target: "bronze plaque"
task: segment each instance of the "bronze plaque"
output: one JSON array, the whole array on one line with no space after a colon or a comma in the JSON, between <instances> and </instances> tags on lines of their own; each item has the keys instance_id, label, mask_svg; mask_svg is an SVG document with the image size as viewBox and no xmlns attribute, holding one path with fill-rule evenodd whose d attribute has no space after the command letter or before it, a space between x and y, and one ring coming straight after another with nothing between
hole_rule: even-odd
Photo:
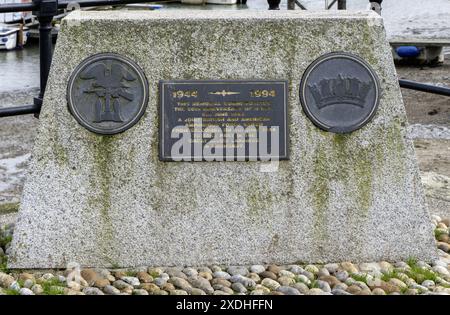
<instances>
[{"instance_id":1,"label":"bronze plaque","mask_svg":"<svg viewBox=\"0 0 450 315\"><path fill-rule=\"evenodd\" d=\"M214 81L198 80L160 81L160 159L164 161L220 161L265 160L288 159L287 105L288 86L285 80L266 81L260 80L218 80Z\"/></svg>"}]
</instances>

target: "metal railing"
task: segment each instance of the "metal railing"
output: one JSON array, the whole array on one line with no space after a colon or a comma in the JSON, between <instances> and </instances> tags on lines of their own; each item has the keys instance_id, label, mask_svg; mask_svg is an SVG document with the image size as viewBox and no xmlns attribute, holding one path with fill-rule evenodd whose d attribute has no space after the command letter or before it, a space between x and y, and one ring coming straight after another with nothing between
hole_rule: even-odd
<instances>
[{"instance_id":1,"label":"metal railing","mask_svg":"<svg viewBox=\"0 0 450 315\"><path fill-rule=\"evenodd\" d=\"M155 0L85 0L81 1L47 0L34 0L29 3L18 3L4 4L0 5L0 13L32 11L33 15L38 19L39 25L39 49L40 71L40 88L39 95L33 99L33 104L15 107L0 108L0 117L4 117L18 115L33 114L38 118L42 105L43 99L48 77L52 59L53 48L51 31L53 18L58 14L58 10L62 9L73 8L122 5L136 3L158 2Z\"/></svg>"},{"instance_id":2,"label":"metal railing","mask_svg":"<svg viewBox=\"0 0 450 315\"><path fill-rule=\"evenodd\" d=\"M30 3L18 3L4 4L0 5L0 13L32 11L38 20L39 24L40 84L40 90L38 96L34 98L33 104L29 105L0 108L0 117L4 117L17 115L34 114L38 119L42 104L52 59L52 20L58 13L58 9L105 6L123 5L137 3L141 3L160 2L157 0L86 0L78 1L56 0L34 0ZM442 87L405 80L399 80L400 86L404 88L443 95L450 96L450 88ZM337 1L338 9L345 9L346 5L346 0L335 0L329 4L330 9ZM288 0L288 9L295 9L296 4L305 9L298 0ZM277 2L279 5L280 0L268 0L269 5ZM381 4L382 0L370 0L371 4L375 2Z\"/></svg>"}]
</instances>

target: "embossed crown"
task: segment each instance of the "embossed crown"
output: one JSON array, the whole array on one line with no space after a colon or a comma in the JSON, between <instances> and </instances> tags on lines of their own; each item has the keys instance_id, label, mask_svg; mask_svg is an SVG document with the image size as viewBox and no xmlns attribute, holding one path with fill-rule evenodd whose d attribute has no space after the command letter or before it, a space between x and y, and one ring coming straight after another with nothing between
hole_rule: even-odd
<instances>
[{"instance_id":1,"label":"embossed crown","mask_svg":"<svg viewBox=\"0 0 450 315\"><path fill-rule=\"evenodd\" d=\"M321 109L328 106L340 104L345 104L357 106L361 108L364 108L366 102L366 98L371 88L370 84L354 77L346 76L339 74L337 78L332 79L326 78L317 83L308 85L309 90L312 94L318 108Z\"/></svg>"}]
</instances>

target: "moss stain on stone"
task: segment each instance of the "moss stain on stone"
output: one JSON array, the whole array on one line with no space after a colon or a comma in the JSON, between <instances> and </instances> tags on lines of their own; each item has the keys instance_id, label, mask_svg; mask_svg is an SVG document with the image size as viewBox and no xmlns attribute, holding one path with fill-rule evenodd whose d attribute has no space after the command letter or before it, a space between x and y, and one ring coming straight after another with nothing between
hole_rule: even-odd
<instances>
[{"instance_id":1,"label":"moss stain on stone","mask_svg":"<svg viewBox=\"0 0 450 315\"><path fill-rule=\"evenodd\" d=\"M274 198L273 194L270 188L265 180L255 178L253 181L253 185L250 186L248 190L245 194L247 207L248 207L248 213L251 218L257 219L263 216L263 211L267 209L273 209Z\"/></svg>"},{"instance_id":2,"label":"moss stain on stone","mask_svg":"<svg viewBox=\"0 0 450 315\"><path fill-rule=\"evenodd\" d=\"M8 214L18 212L20 204L21 203L15 202L11 203L4 203L0 204L0 215Z\"/></svg>"},{"instance_id":3,"label":"moss stain on stone","mask_svg":"<svg viewBox=\"0 0 450 315\"><path fill-rule=\"evenodd\" d=\"M93 156L94 167L96 175L95 178L98 179L91 182L91 189L99 191L95 198L94 196L90 203L92 209L99 209L101 218L103 223L99 233L98 239L100 252L103 257L106 261L113 261L111 251L114 247L114 235L113 226L110 213L111 209L111 163L113 163L111 156L111 151L115 149L114 141L116 136L103 136L93 135L91 140Z\"/></svg>"}]
</instances>

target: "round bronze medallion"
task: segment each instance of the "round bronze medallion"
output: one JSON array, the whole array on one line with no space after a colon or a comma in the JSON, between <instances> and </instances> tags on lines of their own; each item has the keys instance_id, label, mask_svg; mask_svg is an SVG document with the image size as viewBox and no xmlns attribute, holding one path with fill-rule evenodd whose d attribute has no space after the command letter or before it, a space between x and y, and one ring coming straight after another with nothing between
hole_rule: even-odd
<instances>
[{"instance_id":1,"label":"round bronze medallion","mask_svg":"<svg viewBox=\"0 0 450 315\"><path fill-rule=\"evenodd\" d=\"M72 73L68 84L67 93L69 110L78 122L87 129L93 132L101 134L115 134L125 131L137 123L145 111L148 101L148 83L143 71L136 63L125 57L116 54L102 53L87 58L80 63Z\"/></svg>"},{"instance_id":2,"label":"round bronze medallion","mask_svg":"<svg viewBox=\"0 0 450 315\"><path fill-rule=\"evenodd\" d=\"M324 130L336 133L348 133L358 129L371 120L375 113L378 106L380 94L380 85L377 76L371 67L362 59L355 55L347 53L329 53L318 58L308 67L303 76L300 86L300 100L304 111L311 121L318 127Z\"/></svg>"}]
</instances>

